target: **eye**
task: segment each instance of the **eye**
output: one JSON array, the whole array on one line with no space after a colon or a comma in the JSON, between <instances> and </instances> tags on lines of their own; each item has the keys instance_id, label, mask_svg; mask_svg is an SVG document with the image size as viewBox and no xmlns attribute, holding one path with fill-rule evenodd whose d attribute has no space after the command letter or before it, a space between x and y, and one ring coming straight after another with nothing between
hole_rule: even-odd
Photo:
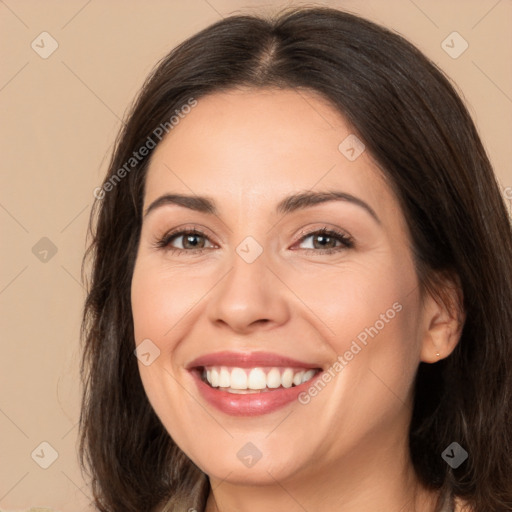
<instances>
[{"instance_id":1,"label":"eye","mask_svg":"<svg viewBox=\"0 0 512 512\"><path fill-rule=\"evenodd\" d=\"M215 246L209 240L205 233L195 227L194 229L184 229L165 234L155 245L157 248L176 253L200 253ZM302 247L301 250L311 251L322 254L328 254L338 252L345 249L354 247L353 239L344 233L331 229L323 228L303 235L299 240L301 244L308 239L312 239L312 243L309 243L309 247ZM179 242L179 247L174 246L175 242ZM210 242L210 246L206 245Z\"/></svg>"},{"instance_id":2,"label":"eye","mask_svg":"<svg viewBox=\"0 0 512 512\"><path fill-rule=\"evenodd\" d=\"M303 250L313 251L321 254L328 254L341 251L345 249L354 247L354 242L352 238L339 231L322 228L322 229L308 233L300 238L299 242L303 243L306 239L312 239L312 243L309 243L309 247L301 248Z\"/></svg>"},{"instance_id":3,"label":"eye","mask_svg":"<svg viewBox=\"0 0 512 512\"><path fill-rule=\"evenodd\" d=\"M201 252L209 248L206 245L206 241L210 241L204 233L199 230L194 228L195 229L187 229L168 233L156 243L156 247L177 253L190 252ZM177 247L173 246L174 243L181 240L178 244L182 247Z\"/></svg>"}]
</instances>

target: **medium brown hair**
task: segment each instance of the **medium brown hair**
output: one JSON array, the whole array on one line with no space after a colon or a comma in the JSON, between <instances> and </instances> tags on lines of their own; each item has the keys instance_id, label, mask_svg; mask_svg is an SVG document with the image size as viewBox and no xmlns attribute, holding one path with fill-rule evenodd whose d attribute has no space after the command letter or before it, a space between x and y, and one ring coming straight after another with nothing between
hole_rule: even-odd
<instances>
[{"instance_id":1,"label":"medium brown hair","mask_svg":"<svg viewBox=\"0 0 512 512\"><path fill-rule=\"evenodd\" d=\"M423 289L438 292L436 277L443 274L454 275L460 284L466 318L459 343L451 355L435 365L420 364L416 379L413 415L409 434L412 460L419 479L429 488L446 491L469 502L475 512L512 510L511 414L512 368L512 234L506 208L489 161L467 109L445 75L414 46L395 33L359 17L333 9L322 7L287 10L272 18L243 15L229 17L206 28L177 46L160 62L145 83L116 142L105 183L117 173L157 128L191 99L241 86L289 88L319 93L348 120L394 190L408 224L417 273ZM83 404L80 422L80 452L82 465L91 475L96 507L103 512L153 511L167 502L166 510L202 509L209 490L208 479L174 443L152 408L143 389L137 364L130 297L131 281L141 228L144 182L151 151L96 202L91 217L92 242L84 262L92 256L92 272L83 320ZM469 453L467 461L453 470L440 455L455 440Z\"/></svg>"}]
</instances>

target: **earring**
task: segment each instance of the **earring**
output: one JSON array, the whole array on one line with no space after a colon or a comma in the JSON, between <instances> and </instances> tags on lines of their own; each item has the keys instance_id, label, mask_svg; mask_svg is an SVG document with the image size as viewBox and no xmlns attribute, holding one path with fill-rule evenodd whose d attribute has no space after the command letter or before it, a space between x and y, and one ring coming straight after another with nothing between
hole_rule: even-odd
<instances>
[{"instance_id":1,"label":"earring","mask_svg":"<svg viewBox=\"0 0 512 512\"><path fill-rule=\"evenodd\" d=\"M440 353L438 352L436 352L436 356L439 357L440 357Z\"/></svg>"}]
</instances>

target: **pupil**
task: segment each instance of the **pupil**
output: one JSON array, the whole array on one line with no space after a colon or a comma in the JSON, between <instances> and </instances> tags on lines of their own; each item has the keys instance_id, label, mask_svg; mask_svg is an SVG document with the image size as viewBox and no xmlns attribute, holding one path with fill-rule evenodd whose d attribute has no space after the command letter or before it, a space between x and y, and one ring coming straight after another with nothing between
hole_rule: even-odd
<instances>
[{"instance_id":1,"label":"pupil","mask_svg":"<svg viewBox=\"0 0 512 512\"><path fill-rule=\"evenodd\" d=\"M330 237L325 235L317 235L317 240L330 240ZM326 247L324 246L328 244L326 244L320 243L321 247Z\"/></svg>"},{"instance_id":2,"label":"pupil","mask_svg":"<svg viewBox=\"0 0 512 512\"><path fill-rule=\"evenodd\" d=\"M186 240L187 244L191 244L194 247L198 246L197 239L195 243L191 240L199 238L198 237L198 235L190 234L191 235L187 235Z\"/></svg>"}]
</instances>

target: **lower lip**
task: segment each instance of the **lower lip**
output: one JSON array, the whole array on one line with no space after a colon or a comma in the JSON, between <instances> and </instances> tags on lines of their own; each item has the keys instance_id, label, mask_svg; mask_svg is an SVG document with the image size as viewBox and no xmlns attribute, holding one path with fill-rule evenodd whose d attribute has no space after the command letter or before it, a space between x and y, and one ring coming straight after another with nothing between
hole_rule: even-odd
<instances>
[{"instance_id":1,"label":"lower lip","mask_svg":"<svg viewBox=\"0 0 512 512\"><path fill-rule=\"evenodd\" d=\"M270 413L279 409L297 400L299 394L309 388L314 382L324 372L320 372L308 381L297 386L286 388L279 388L271 391L256 393L239 394L231 393L211 387L202 380L198 370L193 370L191 373L202 396L208 402L224 413L235 416L255 416Z\"/></svg>"}]
</instances>

